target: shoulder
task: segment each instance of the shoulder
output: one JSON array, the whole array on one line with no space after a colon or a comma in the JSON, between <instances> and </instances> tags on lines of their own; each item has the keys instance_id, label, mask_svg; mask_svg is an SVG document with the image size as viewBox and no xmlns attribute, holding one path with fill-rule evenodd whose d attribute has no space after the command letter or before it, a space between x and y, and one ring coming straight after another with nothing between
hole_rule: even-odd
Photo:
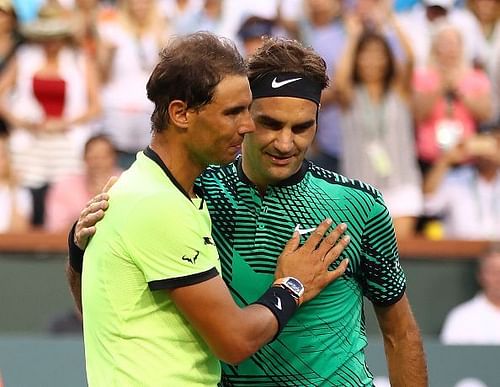
<instances>
[{"instance_id":1,"label":"shoulder","mask_svg":"<svg viewBox=\"0 0 500 387\"><path fill-rule=\"evenodd\" d=\"M474 316L482 316L481 312L486 304L484 298L483 294L477 294L473 298L454 307L449 313L447 317L447 321L459 321L468 320Z\"/></svg>"},{"instance_id":2,"label":"shoulder","mask_svg":"<svg viewBox=\"0 0 500 387\"><path fill-rule=\"evenodd\" d=\"M215 183L216 185L220 185L221 183L225 185L235 183L238 178L238 174L236 165L237 159L236 161L224 166L212 165L206 168L204 172L197 178L196 184L206 189L207 188Z\"/></svg>"},{"instance_id":3,"label":"shoulder","mask_svg":"<svg viewBox=\"0 0 500 387\"><path fill-rule=\"evenodd\" d=\"M323 168L318 166L312 162L310 162L308 172L312 179L323 182L339 189L340 190L365 195L374 199L381 197L380 192L372 186L360 180L352 179L340 174Z\"/></svg>"}]
</instances>

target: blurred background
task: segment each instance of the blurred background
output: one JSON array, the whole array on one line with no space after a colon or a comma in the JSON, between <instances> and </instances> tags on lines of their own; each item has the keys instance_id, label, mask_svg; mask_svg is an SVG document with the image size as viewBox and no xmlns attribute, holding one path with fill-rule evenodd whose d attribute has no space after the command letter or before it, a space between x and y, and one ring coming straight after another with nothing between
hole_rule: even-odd
<instances>
[{"instance_id":1,"label":"blurred background","mask_svg":"<svg viewBox=\"0 0 500 387\"><path fill-rule=\"evenodd\" d=\"M244 56L250 55L268 36L288 36L314 48L326 60L332 83L323 94L317 136L308 158L328 169L370 183L382 192L395 223L403 268L407 274L409 297L424 337L432 387L500 387L498 368L500 345L500 0L250 0L0 0L0 386L86 386L80 318L75 312L64 274L67 231L87 201L99 191L109 176L121 174L148 143L152 106L146 97L145 85L162 46L171 36L205 29L233 39ZM368 363L376 377L376 386L389 386L382 342L370 303L366 305L366 325L369 338Z\"/></svg>"}]
</instances>

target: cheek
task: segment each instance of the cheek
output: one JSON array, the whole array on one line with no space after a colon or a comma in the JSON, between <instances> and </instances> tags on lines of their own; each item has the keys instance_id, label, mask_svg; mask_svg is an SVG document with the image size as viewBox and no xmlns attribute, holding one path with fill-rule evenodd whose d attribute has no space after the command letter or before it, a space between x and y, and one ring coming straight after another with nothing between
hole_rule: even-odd
<instances>
[{"instance_id":1,"label":"cheek","mask_svg":"<svg viewBox=\"0 0 500 387\"><path fill-rule=\"evenodd\" d=\"M299 151L299 152L304 153L310 148L314 140L315 134L315 130L311 130L301 136L297 136L296 141L295 139L296 146Z\"/></svg>"}]
</instances>

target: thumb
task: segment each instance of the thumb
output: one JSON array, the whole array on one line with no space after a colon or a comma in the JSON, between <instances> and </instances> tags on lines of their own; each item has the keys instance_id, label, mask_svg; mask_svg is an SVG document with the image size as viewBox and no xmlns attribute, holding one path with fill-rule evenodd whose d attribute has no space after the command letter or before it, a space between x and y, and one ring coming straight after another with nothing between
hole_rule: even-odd
<instances>
[{"instance_id":1,"label":"thumb","mask_svg":"<svg viewBox=\"0 0 500 387\"><path fill-rule=\"evenodd\" d=\"M111 176L108 180L105 185L102 189L102 193L105 193L109 191L109 190L115 183L118 179L118 177L116 176Z\"/></svg>"},{"instance_id":2,"label":"thumb","mask_svg":"<svg viewBox=\"0 0 500 387\"><path fill-rule=\"evenodd\" d=\"M335 270L328 273L328 283L330 283L342 276L345 272L348 266L349 260L347 258L343 260Z\"/></svg>"},{"instance_id":3,"label":"thumb","mask_svg":"<svg viewBox=\"0 0 500 387\"><path fill-rule=\"evenodd\" d=\"M284 248L281 255L283 256L293 252L294 251L298 248L300 240L298 231L294 231L294 232L291 238L289 239Z\"/></svg>"}]
</instances>

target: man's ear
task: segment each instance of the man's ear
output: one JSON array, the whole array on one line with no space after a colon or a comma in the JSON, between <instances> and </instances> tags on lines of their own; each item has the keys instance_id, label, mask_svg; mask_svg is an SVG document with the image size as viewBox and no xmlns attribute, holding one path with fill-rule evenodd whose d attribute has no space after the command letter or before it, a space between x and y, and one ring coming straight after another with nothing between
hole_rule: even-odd
<instances>
[{"instance_id":1,"label":"man's ear","mask_svg":"<svg viewBox=\"0 0 500 387\"><path fill-rule=\"evenodd\" d=\"M188 111L187 106L185 102L180 100L174 100L169 103L168 109L168 113L171 121L173 125L177 126L177 127L186 129L188 126Z\"/></svg>"}]
</instances>

